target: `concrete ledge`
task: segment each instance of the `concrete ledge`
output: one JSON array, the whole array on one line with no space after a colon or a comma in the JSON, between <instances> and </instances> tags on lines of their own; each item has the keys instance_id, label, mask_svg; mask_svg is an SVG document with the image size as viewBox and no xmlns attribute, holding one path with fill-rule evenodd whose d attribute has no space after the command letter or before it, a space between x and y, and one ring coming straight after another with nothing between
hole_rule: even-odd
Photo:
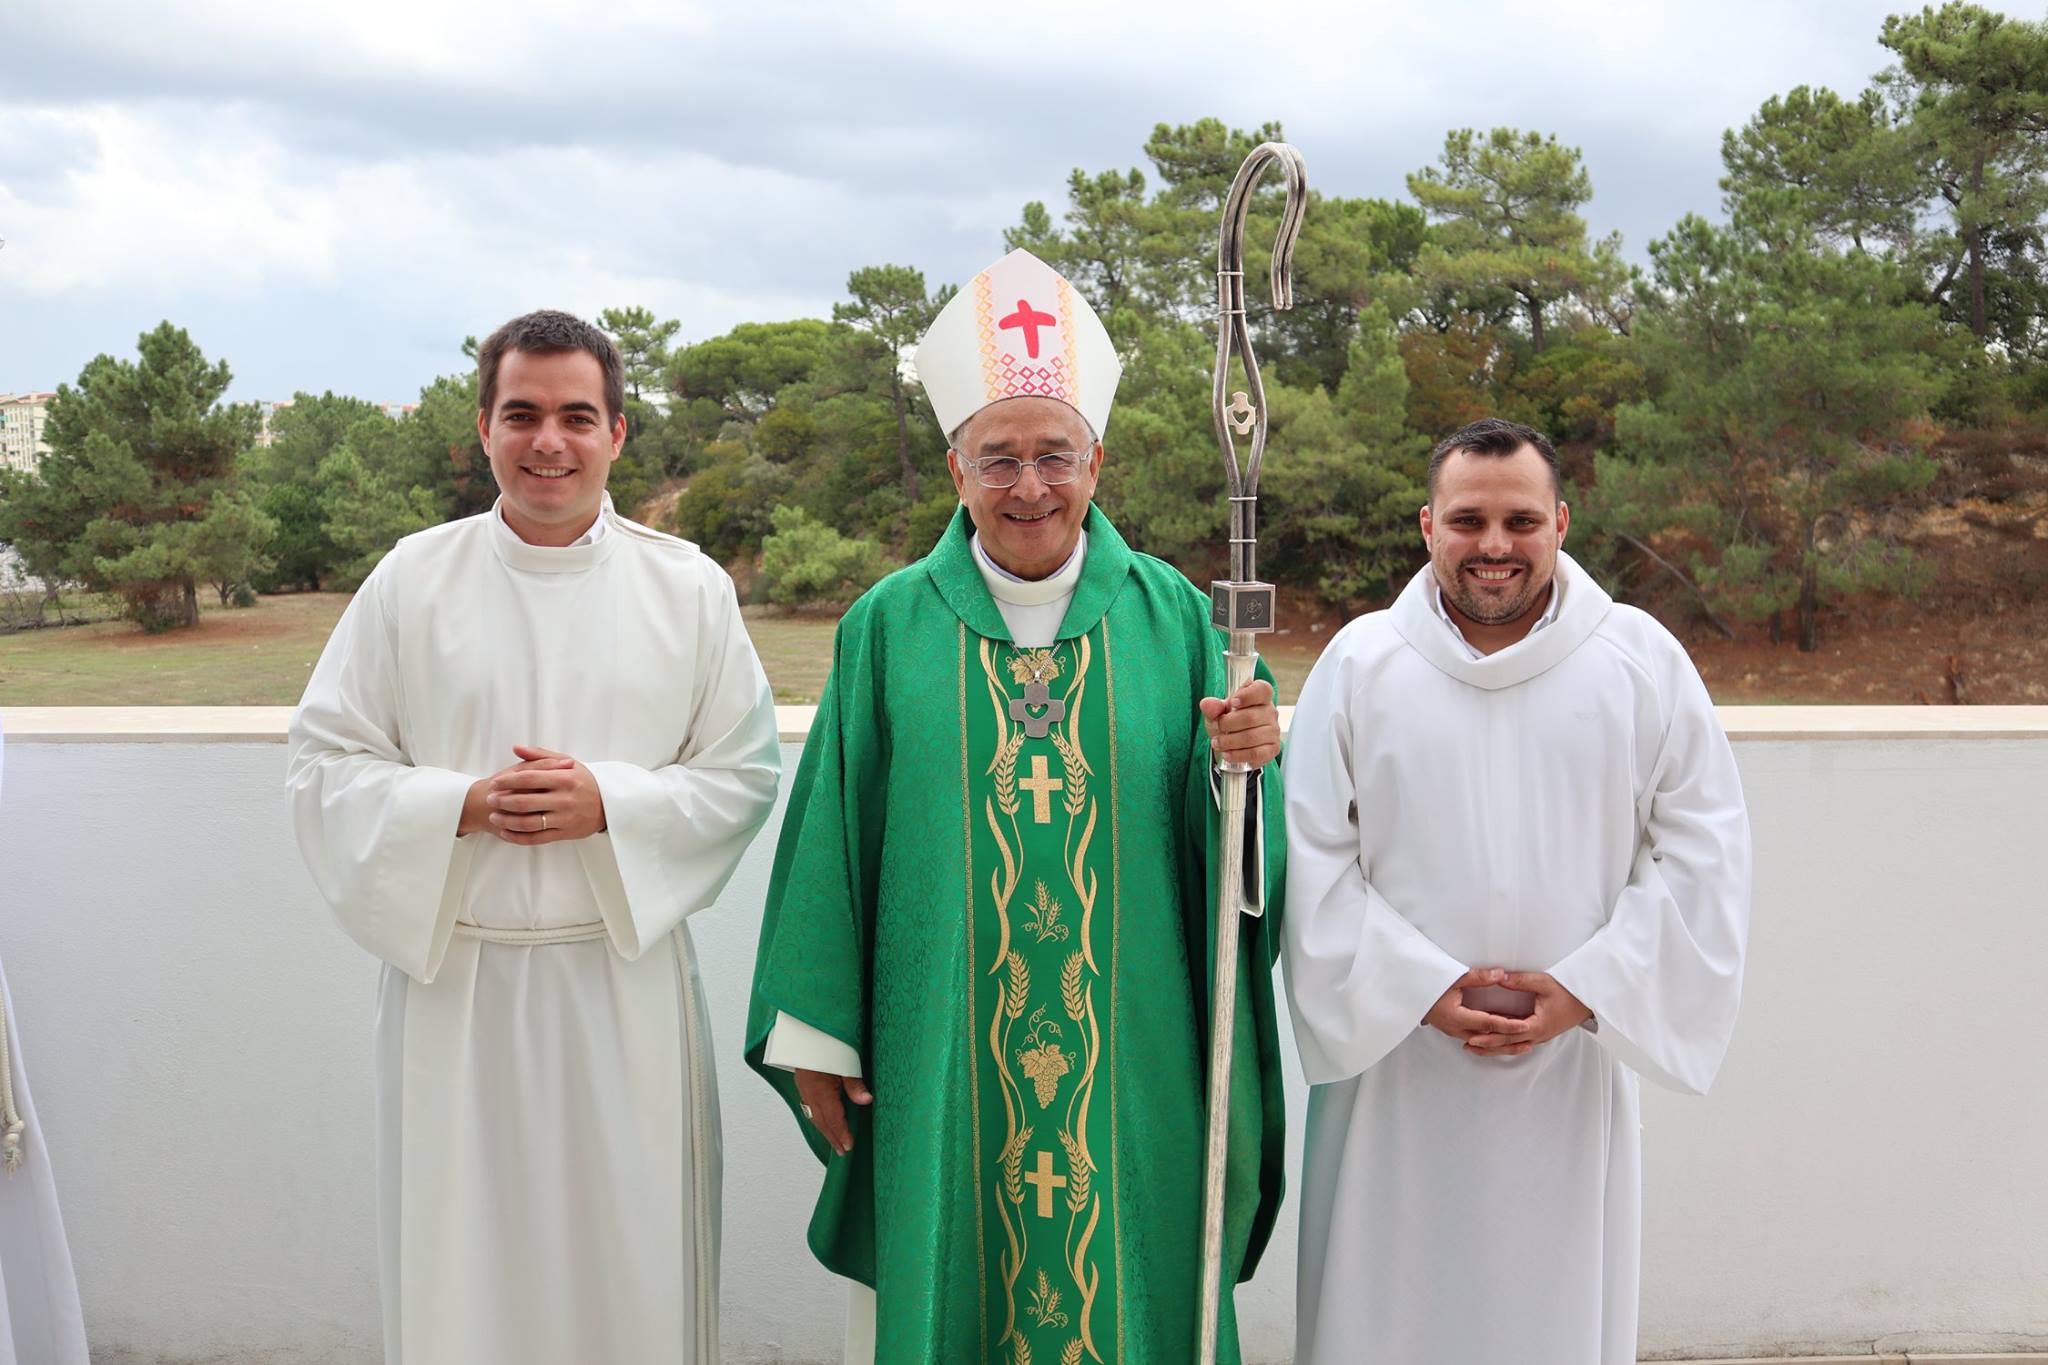
<instances>
[{"instance_id":1,"label":"concrete ledge","mask_svg":"<svg viewBox=\"0 0 2048 1365\"><path fill-rule=\"evenodd\" d=\"M1732 741L1757 740L2048 739L2048 706L1719 706L1716 711Z\"/></svg>"},{"instance_id":2,"label":"concrete ledge","mask_svg":"<svg viewBox=\"0 0 2048 1365\"><path fill-rule=\"evenodd\" d=\"M1734 741L1926 740L1980 740L2048 739L2048 706L1731 706L1716 708L1725 728ZM286 707L0 707L0 720L9 741L31 743L282 743L293 709ZM778 732L784 742L799 742L807 737L815 706L776 706ZM1282 708L1283 726L1291 723L1293 707Z\"/></svg>"},{"instance_id":3,"label":"concrete ledge","mask_svg":"<svg viewBox=\"0 0 2048 1365\"><path fill-rule=\"evenodd\" d=\"M0 707L0 724L9 743L284 743L294 707L195 707ZM776 706L778 734L783 741L799 742L805 739L816 708L809 706Z\"/></svg>"},{"instance_id":4,"label":"concrete ledge","mask_svg":"<svg viewBox=\"0 0 2048 1365\"><path fill-rule=\"evenodd\" d=\"M2027 1351L2015 1353L1962 1353L1888 1352L1875 1354L1753 1357L1700 1359L1665 1357L1657 1359L1667 1365L1736 1365L2048 1365L2048 1353Z\"/></svg>"}]
</instances>

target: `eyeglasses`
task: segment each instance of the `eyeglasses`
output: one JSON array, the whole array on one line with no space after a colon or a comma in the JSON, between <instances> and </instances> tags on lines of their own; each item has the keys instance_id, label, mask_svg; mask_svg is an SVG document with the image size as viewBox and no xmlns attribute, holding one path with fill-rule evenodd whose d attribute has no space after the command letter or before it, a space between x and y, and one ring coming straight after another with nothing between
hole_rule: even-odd
<instances>
[{"instance_id":1,"label":"eyeglasses","mask_svg":"<svg viewBox=\"0 0 2048 1365\"><path fill-rule=\"evenodd\" d=\"M1047 485L1061 485L1074 482L1078 477L1087 457L1079 452L1056 452L1041 455L1030 461L1023 461L1013 457L991 457L966 461L982 485L991 488L1008 488L1016 485L1027 465L1035 469L1041 482Z\"/></svg>"}]
</instances>

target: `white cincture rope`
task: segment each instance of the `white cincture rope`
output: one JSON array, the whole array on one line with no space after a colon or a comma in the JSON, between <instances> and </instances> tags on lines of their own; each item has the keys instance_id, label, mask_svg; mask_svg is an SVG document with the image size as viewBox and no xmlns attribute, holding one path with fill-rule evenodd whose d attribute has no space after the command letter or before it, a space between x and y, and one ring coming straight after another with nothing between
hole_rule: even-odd
<instances>
[{"instance_id":1,"label":"white cincture rope","mask_svg":"<svg viewBox=\"0 0 2048 1365\"><path fill-rule=\"evenodd\" d=\"M11 1054L7 1025L7 1004L4 987L0 985L0 1135L0 1163L10 1177L19 1169L25 1157L22 1142L25 1125L16 1108L12 1085Z\"/></svg>"},{"instance_id":2,"label":"white cincture rope","mask_svg":"<svg viewBox=\"0 0 2048 1365\"><path fill-rule=\"evenodd\" d=\"M546 928L506 928L483 926L457 921L453 927L456 936L488 942L518 946L535 946L592 941L606 937L606 928L601 921L575 925Z\"/></svg>"}]
</instances>

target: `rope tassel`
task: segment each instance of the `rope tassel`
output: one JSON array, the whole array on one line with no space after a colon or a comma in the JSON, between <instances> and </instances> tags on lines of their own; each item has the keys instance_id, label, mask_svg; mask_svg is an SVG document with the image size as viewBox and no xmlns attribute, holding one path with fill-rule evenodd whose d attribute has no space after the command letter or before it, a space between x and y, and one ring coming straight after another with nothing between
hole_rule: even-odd
<instances>
[{"instance_id":1,"label":"rope tassel","mask_svg":"<svg viewBox=\"0 0 2048 1365\"><path fill-rule=\"evenodd\" d=\"M4 987L0 987L0 1127L4 1127L4 1136L0 1136L0 1165L10 1177L19 1169L25 1158L23 1139L25 1124L17 1111L13 1090L11 1047L7 1025L7 1004Z\"/></svg>"}]
</instances>

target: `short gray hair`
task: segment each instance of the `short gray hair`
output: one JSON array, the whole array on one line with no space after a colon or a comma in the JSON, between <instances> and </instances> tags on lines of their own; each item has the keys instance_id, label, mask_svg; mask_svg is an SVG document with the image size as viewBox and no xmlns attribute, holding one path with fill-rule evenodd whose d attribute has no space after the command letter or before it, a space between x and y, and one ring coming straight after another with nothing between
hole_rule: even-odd
<instances>
[{"instance_id":1,"label":"short gray hair","mask_svg":"<svg viewBox=\"0 0 2048 1365\"><path fill-rule=\"evenodd\" d=\"M962 436L974 419L994 405L994 403L985 405L961 421L947 436L949 448L955 451L962 451ZM1077 417L1081 420L1090 448L1099 443L1100 438L1092 424L1078 409L1068 405Z\"/></svg>"}]
</instances>

